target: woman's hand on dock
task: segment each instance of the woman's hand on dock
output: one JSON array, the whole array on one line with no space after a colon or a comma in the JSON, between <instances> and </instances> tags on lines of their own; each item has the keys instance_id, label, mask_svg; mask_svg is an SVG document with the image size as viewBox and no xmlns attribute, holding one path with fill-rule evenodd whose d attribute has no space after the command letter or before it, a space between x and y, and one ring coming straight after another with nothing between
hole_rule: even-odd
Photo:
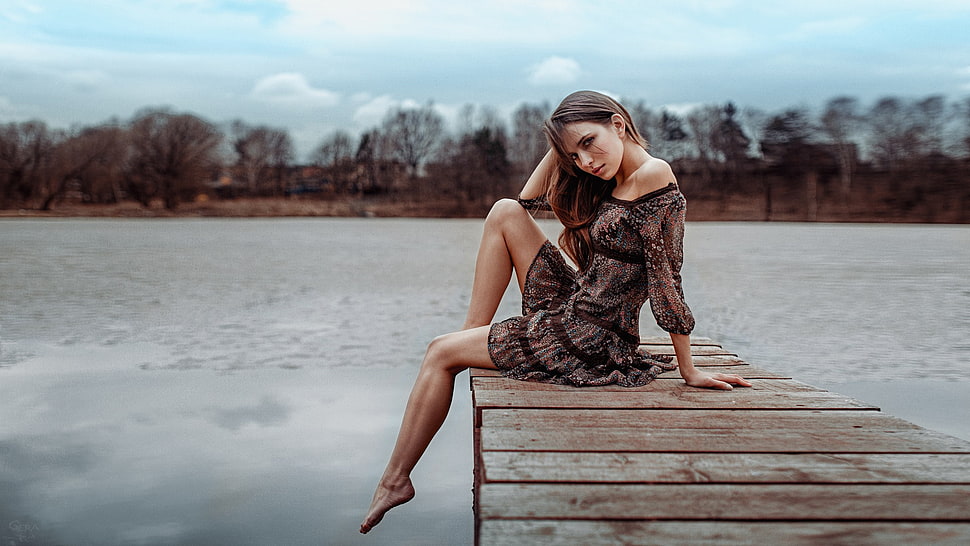
<instances>
[{"instance_id":1,"label":"woman's hand on dock","mask_svg":"<svg viewBox=\"0 0 970 546\"><path fill-rule=\"evenodd\" d=\"M734 385L750 387L751 383L740 376L735 374L713 373L713 374L694 369L690 373L682 374L686 383L690 386L701 388L713 388L725 390L732 390Z\"/></svg>"}]
</instances>

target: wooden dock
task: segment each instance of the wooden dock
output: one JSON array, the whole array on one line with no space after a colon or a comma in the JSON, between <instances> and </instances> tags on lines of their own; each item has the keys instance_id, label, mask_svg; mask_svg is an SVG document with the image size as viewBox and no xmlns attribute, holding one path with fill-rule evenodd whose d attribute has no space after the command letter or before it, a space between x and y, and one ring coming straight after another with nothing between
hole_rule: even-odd
<instances>
[{"instance_id":1,"label":"wooden dock","mask_svg":"<svg viewBox=\"0 0 970 546\"><path fill-rule=\"evenodd\" d=\"M694 364L706 369L739 373L752 381L754 387L723 391L687 388L675 370L642 388L601 387L581 389L508 380L493 372L475 371L471 376L474 416L476 545L711 544L970 544L970 443L882 413L877 407L751 366L711 340L693 339ZM651 353L674 354L668 339L643 339Z\"/></svg>"}]
</instances>

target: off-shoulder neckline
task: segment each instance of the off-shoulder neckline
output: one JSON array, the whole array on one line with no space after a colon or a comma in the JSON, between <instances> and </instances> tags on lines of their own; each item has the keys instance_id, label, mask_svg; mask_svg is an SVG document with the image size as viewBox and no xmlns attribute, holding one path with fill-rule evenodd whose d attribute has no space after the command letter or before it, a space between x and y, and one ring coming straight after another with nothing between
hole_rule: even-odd
<instances>
[{"instance_id":1,"label":"off-shoulder neckline","mask_svg":"<svg viewBox=\"0 0 970 546\"><path fill-rule=\"evenodd\" d=\"M621 199L612 195L607 197L607 201L613 202L626 205L634 205L639 204L674 190L679 186L674 182L670 182L667 186L644 194L632 200Z\"/></svg>"}]
</instances>

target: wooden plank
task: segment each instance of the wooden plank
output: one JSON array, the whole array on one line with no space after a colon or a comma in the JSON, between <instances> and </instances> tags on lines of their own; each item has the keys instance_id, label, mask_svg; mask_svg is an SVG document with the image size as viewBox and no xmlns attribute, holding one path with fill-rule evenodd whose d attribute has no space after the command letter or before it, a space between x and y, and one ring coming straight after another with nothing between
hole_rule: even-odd
<instances>
[{"instance_id":1,"label":"wooden plank","mask_svg":"<svg viewBox=\"0 0 970 546\"><path fill-rule=\"evenodd\" d=\"M481 518L530 519L663 519L822 520L864 520L949 521L970 522L970 485L882 485L712 484L694 485L640 484L482 484L479 511Z\"/></svg>"},{"instance_id":2,"label":"wooden plank","mask_svg":"<svg viewBox=\"0 0 970 546\"><path fill-rule=\"evenodd\" d=\"M581 544L587 546L614 546L618 544L762 544L855 546L877 544L903 544L970 545L970 523L858 522L744 522L722 521L708 522L686 521L586 521L564 520L485 520L480 527L480 545L485 546L573 546Z\"/></svg>"},{"instance_id":3,"label":"wooden plank","mask_svg":"<svg viewBox=\"0 0 970 546\"><path fill-rule=\"evenodd\" d=\"M873 484L879 483L970 484L970 458L965 454L882 454L700 453L576 453L487 451L482 453L483 478L490 482L550 482L629 483L840 483Z\"/></svg>"},{"instance_id":4,"label":"wooden plank","mask_svg":"<svg viewBox=\"0 0 970 546\"><path fill-rule=\"evenodd\" d=\"M775 410L756 411L684 410L639 410L635 409L593 410L579 409L569 410L523 409L512 408L485 410L483 424L499 428L532 428L543 429L560 428L564 430L589 429L580 431L584 434L596 429L621 429L640 428L649 433L663 428L682 429L717 430L742 427L763 430L786 428L805 430L852 429L923 430L913 423L878 412L860 411L836 411L806 410L793 411ZM719 396L729 398L743 389L738 388L732 391L719 391L713 390L699 391L714 397Z\"/></svg>"},{"instance_id":5,"label":"wooden plank","mask_svg":"<svg viewBox=\"0 0 970 546\"><path fill-rule=\"evenodd\" d=\"M737 362L732 361L722 365L721 357L708 357L712 360L702 363L694 361L695 366L699 367L703 367L705 371L713 373L724 373L737 374L747 379L792 379L791 375L781 374L750 365L743 361L738 360ZM656 379L667 379L682 380L678 370L673 370L660 374Z\"/></svg>"},{"instance_id":6,"label":"wooden plank","mask_svg":"<svg viewBox=\"0 0 970 546\"><path fill-rule=\"evenodd\" d=\"M495 409L481 411L481 449L486 450L577 451L760 452L818 452L829 453L852 452L893 453L915 452L942 453L952 452L970 453L970 442L922 428L897 418L873 411L773 410L746 411L654 409L632 410L586 410Z\"/></svg>"},{"instance_id":7,"label":"wooden plank","mask_svg":"<svg viewBox=\"0 0 970 546\"><path fill-rule=\"evenodd\" d=\"M473 368L469 368L469 377L473 379L480 377L502 377L500 372L497 370L487 369ZM474 390L474 383L472 383L472 387Z\"/></svg>"},{"instance_id":8,"label":"wooden plank","mask_svg":"<svg viewBox=\"0 0 970 546\"><path fill-rule=\"evenodd\" d=\"M688 386L682 382L665 382L661 384L649 384L639 387L625 387L614 385L578 388L572 386L520 381L499 376L475 377L476 391L512 391L531 394L535 392L552 392L568 394L578 403L591 393L611 393L617 400L642 398L643 396L661 392L689 392L708 395L713 391ZM760 394L765 392L786 393L805 392L824 393L829 391L792 379L779 379L759 380L752 377L752 387L736 388L737 393ZM629 393L642 393L633 395Z\"/></svg>"},{"instance_id":9,"label":"wooden plank","mask_svg":"<svg viewBox=\"0 0 970 546\"><path fill-rule=\"evenodd\" d=\"M879 410L875 406L838 394L820 390L800 382L789 380L752 380L752 387L736 389L721 396L713 396L703 390L690 387L682 382L663 381L636 388L626 388L614 386L582 388L536 383L525 383L503 378L475 378L474 407L481 409L511 407L528 408L660 408L749 409L844 409Z\"/></svg>"},{"instance_id":10,"label":"wooden plank","mask_svg":"<svg viewBox=\"0 0 970 546\"><path fill-rule=\"evenodd\" d=\"M716 345L691 345L691 354L696 356L701 355L721 355L738 356L737 353L732 352ZM654 354L665 355L675 355L673 345L669 344L663 345L647 345L641 346L647 351Z\"/></svg>"},{"instance_id":11,"label":"wooden plank","mask_svg":"<svg viewBox=\"0 0 970 546\"><path fill-rule=\"evenodd\" d=\"M970 543L970 443L879 412L877 407L754 367L709 339L692 338L693 361L708 370L739 374L753 380L753 388L722 391L687 388L676 371L667 372L646 387L631 389L613 386L583 389L503 379L497 372L473 371L470 376L474 407L476 544L594 544L639 543L686 544L764 544ZM643 338L643 348L657 354L674 354L667 337Z\"/></svg>"},{"instance_id":12,"label":"wooden plank","mask_svg":"<svg viewBox=\"0 0 970 546\"><path fill-rule=\"evenodd\" d=\"M668 334L665 336L641 336L640 343L642 345L671 345L671 340ZM691 336L691 346L703 346L708 345L721 347L721 344L710 338L697 336Z\"/></svg>"},{"instance_id":13,"label":"wooden plank","mask_svg":"<svg viewBox=\"0 0 970 546\"><path fill-rule=\"evenodd\" d=\"M721 366L738 366L747 365L748 363L734 355L720 354L722 355L692 355L692 363L698 367ZM679 360L675 356L671 361L675 364L679 364Z\"/></svg>"},{"instance_id":14,"label":"wooden plank","mask_svg":"<svg viewBox=\"0 0 970 546\"><path fill-rule=\"evenodd\" d=\"M750 452L889 453L924 452L928 453L969 452L964 443L932 431L859 431L847 437L846 433L832 430L817 434L810 429L795 430L773 429L758 431L747 430L735 431L662 430L654 433L646 433L641 429L612 429L604 432L586 428L585 434L556 430L537 432L508 429L482 429L482 450L600 451L606 449L612 451L726 452Z\"/></svg>"}]
</instances>

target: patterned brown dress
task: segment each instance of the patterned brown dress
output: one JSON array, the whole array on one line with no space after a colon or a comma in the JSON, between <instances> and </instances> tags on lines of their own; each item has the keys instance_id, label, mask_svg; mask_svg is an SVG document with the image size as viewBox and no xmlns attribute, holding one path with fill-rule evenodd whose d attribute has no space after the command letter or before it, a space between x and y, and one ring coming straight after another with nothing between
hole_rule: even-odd
<instances>
[{"instance_id":1,"label":"patterned brown dress","mask_svg":"<svg viewBox=\"0 0 970 546\"><path fill-rule=\"evenodd\" d=\"M664 371L676 368L670 356L655 356L639 349L639 313L647 299L660 328L672 333L690 334L695 322L682 293L680 271L683 260L683 239L686 201L676 185L672 184L631 201L609 197L603 201L590 228L594 254L590 267L581 274L567 264L557 248L546 240L531 265L523 291L523 315L493 324L489 332L488 349L493 362L505 376L515 379L581 386L615 384L627 387L642 386ZM545 203L541 200L519 200L525 208L539 208Z\"/></svg>"}]
</instances>

